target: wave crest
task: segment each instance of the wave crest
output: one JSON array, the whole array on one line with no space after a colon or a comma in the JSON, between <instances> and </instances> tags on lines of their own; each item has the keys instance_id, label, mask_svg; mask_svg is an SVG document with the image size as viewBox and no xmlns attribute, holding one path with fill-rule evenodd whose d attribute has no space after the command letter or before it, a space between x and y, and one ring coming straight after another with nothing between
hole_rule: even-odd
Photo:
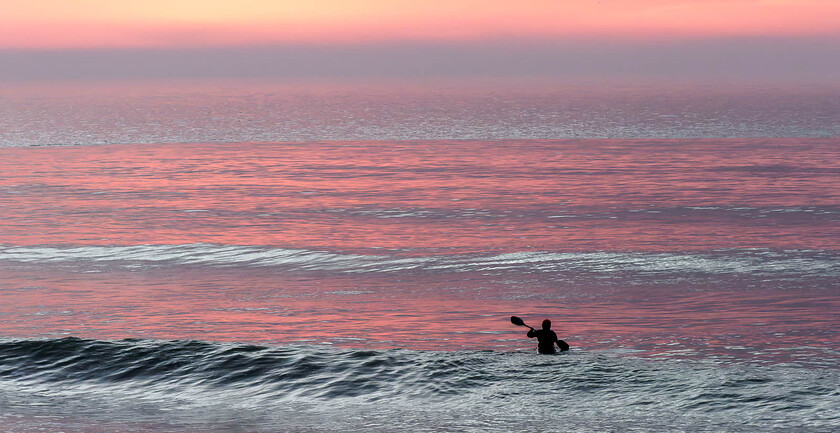
<instances>
[{"instance_id":1,"label":"wave crest","mask_svg":"<svg viewBox=\"0 0 840 433\"><path fill-rule=\"evenodd\" d=\"M383 273L419 270L437 272L573 272L596 273L706 274L799 275L829 277L840 276L840 252L825 250L798 250L736 249L696 252L567 252L535 251L471 254L437 254L415 255L402 252L367 254L298 249L197 243L180 245L90 246L55 247L51 246L0 246L0 262L28 264L54 264L87 268L99 266L132 269L136 268L194 266L229 267L273 267L285 270L312 271L330 271L344 273Z\"/></svg>"}]
</instances>

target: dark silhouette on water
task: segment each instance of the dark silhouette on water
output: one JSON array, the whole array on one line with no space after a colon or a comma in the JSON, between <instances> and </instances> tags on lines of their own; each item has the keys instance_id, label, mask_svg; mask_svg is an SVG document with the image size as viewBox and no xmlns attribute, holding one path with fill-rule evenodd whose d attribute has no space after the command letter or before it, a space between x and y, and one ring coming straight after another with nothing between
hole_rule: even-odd
<instances>
[{"instance_id":1,"label":"dark silhouette on water","mask_svg":"<svg viewBox=\"0 0 840 433\"><path fill-rule=\"evenodd\" d=\"M516 325L528 327L530 329L526 335L530 338L538 338L538 352L542 354L552 354L556 353L554 346L555 342L560 350L561 351L565 351L569 350L569 346L565 341L558 339L556 333L550 329L551 325L550 320L546 319L542 322L542 329L537 330L527 325L518 317L512 315L511 322Z\"/></svg>"}]
</instances>

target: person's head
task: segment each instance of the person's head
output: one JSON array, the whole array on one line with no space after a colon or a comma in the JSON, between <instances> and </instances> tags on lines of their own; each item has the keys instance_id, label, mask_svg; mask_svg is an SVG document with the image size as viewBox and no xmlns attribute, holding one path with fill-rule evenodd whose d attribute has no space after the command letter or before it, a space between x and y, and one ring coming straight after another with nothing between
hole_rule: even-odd
<instances>
[{"instance_id":1,"label":"person's head","mask_svg":"<svg viewBox=\"0 0 840 433\"><path fill-rule=\"evenodd\" d=\"M542 323L542 329L549 330L551 326L551 322L549 319L545 319Z\"/></svg>"}]
</instances>

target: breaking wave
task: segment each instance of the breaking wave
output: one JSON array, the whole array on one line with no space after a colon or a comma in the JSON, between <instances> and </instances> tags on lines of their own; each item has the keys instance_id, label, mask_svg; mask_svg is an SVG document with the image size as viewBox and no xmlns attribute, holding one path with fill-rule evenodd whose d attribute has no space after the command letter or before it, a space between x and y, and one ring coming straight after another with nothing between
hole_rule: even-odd
<instances>
[{"instance_id":1,"label":"breaking wave","mask_svg":"<svg viewBox=\"0 0 840 433\"><path fill-rule=\"evenodd\" d=\"M382 273L421 270L439 272L575 272L598 273L705 274L798 275L825 277L840 276L840 252L829 250L798 250L734 249L700 252L560 252L536 251L470 254L434 254L418 255L402 252L366 254L311 250L197 243L181 245L91 246L56 247L52 246L0 246L0 262L27 264L54 264L85 267L132 268L193 266L228 267L271 267L295 271L328 271L344 273Z\"/></svg>"}]
</instances>

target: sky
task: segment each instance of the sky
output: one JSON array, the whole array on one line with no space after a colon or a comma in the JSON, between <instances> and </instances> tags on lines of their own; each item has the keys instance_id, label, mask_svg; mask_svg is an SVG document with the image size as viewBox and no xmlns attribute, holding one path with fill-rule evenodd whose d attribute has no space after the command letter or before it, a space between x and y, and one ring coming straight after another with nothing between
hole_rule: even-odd
<instances>
[{"instance_id":1,"label":"sky","mask_svg":"<svg viewBox=\"0 0 840 433\"><path fill-rule=\"evenodd\" d=\"M0 0L0 80L227 77L418 76L527 76L539 75L722 78L830 79L840 73L840 0L323 0L291 1L279 0Z\"/></svg>"}]
</instances>

